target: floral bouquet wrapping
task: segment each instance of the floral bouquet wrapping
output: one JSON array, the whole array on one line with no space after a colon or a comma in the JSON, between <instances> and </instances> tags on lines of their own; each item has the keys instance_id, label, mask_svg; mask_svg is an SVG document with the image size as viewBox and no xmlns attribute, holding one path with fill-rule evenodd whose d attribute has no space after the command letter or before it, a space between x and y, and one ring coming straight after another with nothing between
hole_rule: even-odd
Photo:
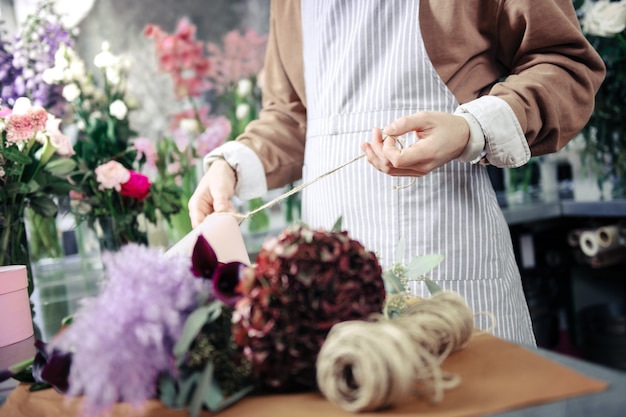
<instances>
[{"instance_id":1,"label":"floral bouquet wrapping","mask_svg":"<svg viewBox=\"0 0 626 417\"><path fill-rule=\"evenodd\" d=\"M39 343L32 374L37 382L30 389L51 385L69 396L83 396L85 412L95 415L108 409L117 401L140 405L150 398L158 398L168 406L187 409L194 416L204 408L215 412L233 403L252 391L289 391L315 388L315 360L326 336L335 323L350 320L360 320L382 312L386 296L381 268L375 255L343 232L330 232L297 225L285 230L281 235L266 241L255 265L250 266L237 261L221 262L204 236L198 236L191 257L173 256L158 249L132 244L126 245L119 252L105 254L106 278L97 298L85 300L69 325L47 345Z\"/></svg>"}]
</instances>

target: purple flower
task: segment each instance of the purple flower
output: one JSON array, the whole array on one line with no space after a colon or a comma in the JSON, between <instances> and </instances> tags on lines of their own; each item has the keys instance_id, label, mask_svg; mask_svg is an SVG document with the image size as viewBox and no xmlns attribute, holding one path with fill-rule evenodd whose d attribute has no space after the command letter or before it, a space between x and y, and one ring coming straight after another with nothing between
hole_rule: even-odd
<instances>
[{"instance_id":1,"label":"purple flower","mask_svg":"<svg viewBox=\"0 0 626 417\"><path fill-rule=\"evenodd\" d=\"M44 107L49 112L57 116L62 116L64 112L66 103L61 94L63 85L50 85L43 81L43 74L46 69L54 67L55 63L55 54L61 44L73 45L73 37L69 30L63 26L60 15L54 11L52 2L47 1L42 3L34 13L27 16L22 29L10 42L0 37L0 84L2 88L0 92L0 99L12 107L16 99L22 96L28 96L34 104Z\"/></svg>"},{"instance_id":2,"label":"purple flower","mask_svg":"<svg viewBox=\"0 0 626 417\"><path fill-rule=\"evenodd\" d=\"M68 395L84 395L86 400L86 412L93 415L102 412L119 400L138 405L155 396L158 377L163 372L175 372L173 346L179 338L186 318L203 300L202 294L210 292L206 281L196 279L190 271L190 258L167 257L158 249L129 243L116 253L108 253L104 257L107 278L98 297L84 301L74 317L73 324L50 343L50 348L73 353Z\"/></svg>"}]
</instances>

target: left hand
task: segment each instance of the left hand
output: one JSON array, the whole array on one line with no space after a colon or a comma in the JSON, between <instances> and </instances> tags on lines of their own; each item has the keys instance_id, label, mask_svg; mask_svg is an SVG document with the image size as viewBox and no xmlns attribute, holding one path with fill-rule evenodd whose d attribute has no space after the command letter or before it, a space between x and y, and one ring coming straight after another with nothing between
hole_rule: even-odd
<instances>
[{"instance_id":1,"label":"left hand","mask_svg":"<svg viewBox=\"0 0 626 417\"><path fill-rule=\"evenodd\" d=\"M362 144L361 147L369 162L378 170L393 176L424 176L435 169L460 156L469 141L470 131L468 124L463 117L443 112L423 111L395 120L383 129L386 135L384 142L382 133L380 129L374 129L371 142ZM419 140L406 148L398 147L395 139L391 136L399 136L414 130Z\"/></svg>"}]
</instances>

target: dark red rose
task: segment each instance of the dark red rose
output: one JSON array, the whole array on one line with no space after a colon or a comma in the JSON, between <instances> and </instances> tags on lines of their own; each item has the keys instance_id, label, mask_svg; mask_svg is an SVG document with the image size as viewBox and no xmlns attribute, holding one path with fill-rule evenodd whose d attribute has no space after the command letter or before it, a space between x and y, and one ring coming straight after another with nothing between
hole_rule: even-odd
<instances>
[{"instance_id":1,"label":"dark red rose","mask_svg":"<svg viewBox=\"0 0 626 417\"><path fill-rule=\"evenodd\" d=\"M128 181L121 186L120 192L122 195L138 199L140 201L142 201L149 195L151 184L147 176L132 170L130 170L130 177Z\"/></svg>"}]
</instances>

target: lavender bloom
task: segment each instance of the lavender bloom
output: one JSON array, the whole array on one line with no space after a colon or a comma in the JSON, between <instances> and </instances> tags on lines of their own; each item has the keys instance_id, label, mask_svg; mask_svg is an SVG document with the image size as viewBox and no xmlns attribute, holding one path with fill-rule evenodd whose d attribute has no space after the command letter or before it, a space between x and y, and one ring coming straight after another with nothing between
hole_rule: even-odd
<instances>
[{"instance_id":1,"label":"lavender bloom","mask_svg":"<svg viewBox=\"0 0 626 417\"><path fill-rule=\"evenodd\" d=\"M69 378L70 384L68 395L85 395L86 412L93 415L100 413L117 401L125 401L138 405L155 396L158 376L163 372L176 372L172 349L181 334L185 320L202 299L201 295L207 293L210 283L195 278L190 270L191 262L190 258L172 258L164 256L161 250L129 243L116 253L108 254L104 257L107 279L98 297L86 301L75 315L73 324L50 343L49 348L73 353L72 365Z\"/></svg>"}]
</instances>

